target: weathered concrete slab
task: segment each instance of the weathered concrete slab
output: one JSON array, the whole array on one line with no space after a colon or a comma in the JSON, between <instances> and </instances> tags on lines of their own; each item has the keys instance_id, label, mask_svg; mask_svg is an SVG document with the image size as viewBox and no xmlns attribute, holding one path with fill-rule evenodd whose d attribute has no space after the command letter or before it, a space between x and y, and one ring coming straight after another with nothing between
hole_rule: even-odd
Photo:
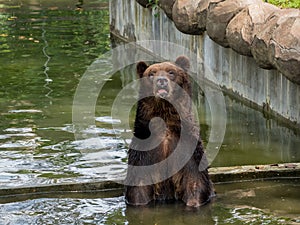
<instances>
[{"instance_id":1,"label":"weathered concrete slab","mask_svg":"<svg viewBox=\"0 0 300 225\"><path fill-rule=\"evenodd\" d=\"M221 182L232 182L255 179L275 179L277 178L300 177L300 163L290 163L286 164L262 165L234 166L236 167L222 167L210 168L209 171L212 181L216 183ZM90 193L104 191L118 191L121 195L123 188L122 181L94 181L96 182L78 183L55 184L47 185L41 185L21 187L7 188L0 188L0 198L8 198L22 196L27 195L27 197L40 195L59 194L74 192Z\"/></svg>"},{"instance_id":2,"label":"weathered concrete slab","mask_svg":"<svg viewBox=\"0 0 300 225\"><path fill-rule=\"evenodd\" d=\"M265 179L289 177L300 177L300 163L289 163L285 164L261 165L250 165L230 167L224 167L210 168L209 171L211 177L214 182L230 182L247 180L258 179Z\"/></svg>"}]
</instances>

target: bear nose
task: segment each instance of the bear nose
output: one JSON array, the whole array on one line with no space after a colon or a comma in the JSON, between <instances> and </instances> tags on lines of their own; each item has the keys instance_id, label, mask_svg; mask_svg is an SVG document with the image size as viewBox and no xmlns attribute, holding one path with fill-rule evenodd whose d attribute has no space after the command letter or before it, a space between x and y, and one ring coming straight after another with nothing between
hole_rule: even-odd
<instances>
[{"instance_id":1,"label":"bear nose","mask_svg":"<svg viewBox=\"0 0 300 225\"><path fill-rule=\"evenodd\" d=\"M168 80L164 77L160 77L162 76L158 77L157 78L157 86L160 88L166 88L168 84Z\"/></svg>"}]
</instances>

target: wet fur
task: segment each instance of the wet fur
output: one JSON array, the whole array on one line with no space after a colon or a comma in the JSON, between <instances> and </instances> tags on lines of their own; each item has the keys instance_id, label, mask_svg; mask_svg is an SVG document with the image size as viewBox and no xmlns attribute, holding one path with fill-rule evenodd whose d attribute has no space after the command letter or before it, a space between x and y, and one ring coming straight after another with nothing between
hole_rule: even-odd
<instances>
[{"instance_id":1,"label":"wet fur","mask_svg":"<svg viewBox=\"0 0 300 225\"><path fill-rule=\"evenodd\" d=\"M178 172L167 180L152 185L144 186L141 183L140 186L126 186L125 191L125 196L127 204L134 205L145 205L153 201L160 201L181 200L185 202L187 206L198 207L208 202L213 193L213 188L207 170L199 171L199 165L201 160L204 156L202 144L199 134L200 132L198 127L195 123L191 108L191 102L188 101L186 96L177 91L175 87L169 82L169 86L170 93L169 100L179 102L180 110L184 115L181 121L179 114L173 105L163 98L152 96L141 99L138 103L134 128L134 134L136 138L145 139L152 135L154 135L160 144L155 148L149 151L137 151L133 149L139 149L143 147L132 141L128 154L128 165L141 166L152 165L165 159L171 154L176 147L180 136L181 129L187 134L191 140L196 140L197 146L191 158L185 166ZM155 76L165 76L170 80L175 82L191 96L191 86L187 71L189 68L189 60L182 56L177 58L176 63L165 62L148 66L143 62L137 63L137 73L140 78L152 76L152 79L144 79L141 83L141 91L145 92L149 95L153 94L155 88ZM149 124L150 120L155 117L160 117L165 121L166 127L165 135L161 135L164 129L160 125L160 123L154 124L152 128L155 131L150 134ZM169 70L175 72L175 77L166 75ZM135 176L129 168L127 177L133 177ZM155 176L160 176L159 170Z\"/></svg>"}]
</instances>

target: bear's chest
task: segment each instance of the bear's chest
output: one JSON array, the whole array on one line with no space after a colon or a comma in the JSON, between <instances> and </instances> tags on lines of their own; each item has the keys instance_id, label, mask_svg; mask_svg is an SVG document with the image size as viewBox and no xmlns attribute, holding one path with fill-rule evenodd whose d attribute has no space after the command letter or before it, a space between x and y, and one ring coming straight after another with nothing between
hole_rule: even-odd
<instances>
[{"instance_id":1,"label":"bear's chest","mask_svg":"<svg viewBox=\"0 0 300 225\"><path fill-rule=\"evenodd\" d=\"M160 145L158 149L159 150L158 154L159 154L161 159L165 159L169 157L169 156L175 149L177 145L178 139L177 135L172 132L171 131L167 129L167 130L165 134L164 138L161 139L161 141Z\"/></svg>"}]
</instances>

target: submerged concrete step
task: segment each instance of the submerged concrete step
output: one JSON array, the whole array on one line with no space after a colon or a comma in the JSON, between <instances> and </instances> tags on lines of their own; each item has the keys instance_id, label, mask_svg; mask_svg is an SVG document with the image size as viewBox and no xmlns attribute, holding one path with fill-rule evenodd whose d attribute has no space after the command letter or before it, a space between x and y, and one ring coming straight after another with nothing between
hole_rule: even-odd
<instances>
[{"instance_id":1,"label":"submerged concrete step","mask_svg":"<svg viewBox=\"0 0 300 225\"><path fill-rule=\"evenodd\" d=\"M25 199L31 196L42 196L51 194L60 195L66 193L70 193L74 192L79 193L90 193L116 191L121 195L123 191L123 185L121 180L119 181L94 181L82 183L72 183L50 184L44 185L44 184L28 186L10 187L0 188L0 200L3 199L18 197L24 197ZM252 165L228 167L218 167L210 168L209 171L211 178L215 183L232 182L238 182L256 179L272 179L300 177L300 163L287 163L285 164L259 165Z\"/></svg>"}]
</instances>

